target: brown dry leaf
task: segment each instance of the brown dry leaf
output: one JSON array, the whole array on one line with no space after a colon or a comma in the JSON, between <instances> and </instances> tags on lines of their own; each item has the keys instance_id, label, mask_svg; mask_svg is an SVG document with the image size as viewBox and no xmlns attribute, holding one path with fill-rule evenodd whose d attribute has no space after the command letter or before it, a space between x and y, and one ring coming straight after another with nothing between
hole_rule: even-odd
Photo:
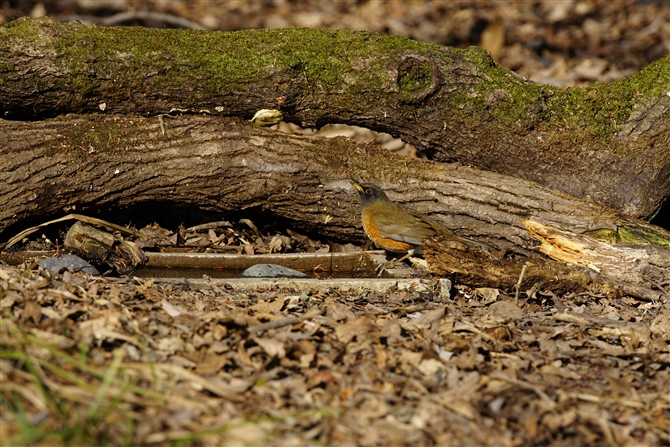
<instances>
[{"instance_id":1,"label":"brown dry leaf","mask_svg":"<svg viewBox=\"0 0 670 447\"><path fill-rule=\"evenodd\" d=\"M670 334L670 311L666 307L660 314L656 316L650 326L650 332L653 334L658 336Z\"/></svg>"},{"instance_id":2,"label":"brown dry leaf","mask_svg":"<svg viewBox=\"0 0 670 447\"><path fill-rule=\"evenodd\" d=\"M282 295L273 301L264 301L263 299L259 299L257 303L252 306L251 305L251 309L257 312L262 314L267 313L279 313L282 309L289 299L288 297L282 294Z\"/></svg>"},{"instance_id":3,"label":"brown dry leaf","mask_svg":"<svg viewBox=\"0 0 670 447\"><path fill-rule=\"evenodd\" d=\"M170 337L161 339L158 345L158 349L172 354L183 351L186 345L184 341L179 337Z\"/></svg>"},{"instance_id":4,"label":"brown dry leaf","mask_svg":"<svg viewBox=\"0 0 670 447\"><path fill-rule=\"evenodd\" d=\"M501 293L500 289L494 288L475 288L475 292L484 298L483 304L488 304L496 302Z\"/></svg>"},{"instance_id":5,"label":"brown dry leaf","mask_svg":"<svg viewBox=\"0 0 670 447\"><path fill-rule=\"evenodd\" d=\"M104 332L106 330L112 330L120 328L122 315L119 311L103 311L101 317L87 320L80 323L78 326L80 333L85 334L91 334L97 338L102 338L95 334Z\"/></svg>"},{"instance_id":6,"label":"brown dry leaf","mask_svg":"<svg viewBox=\"0 0 670 447\"><path fill-rule=\"evenodd\" d=\"M274 235L270 243L268 245L270 252L270 253L279 252L282 250L283 243L281 237L278 235Z\"/></svg>"},{"instance_id":7,"label":"brown dry leaf","mask_svg":"<svg viewBox=\"0 0 670 447\"><path fill-rule=\"evenodd\" d=\"M489 307L490 312L495 316L503 320L503 321L510 320L515 320L523 318L525 314L524 310L518 306L512 301L499 301L492 303Z\"/></svg>"},{"instance_id":8,"label":"brown dry leaf","mask_svg":"<svg viewBox=\"0 0 670 447\"><path fill-rule=\"evenodd\" d=\"M276 358L283 359L286 355L285 347L283 342L273 338L250 337L256 343L264 350L266 354L272 358Z\"/></svg>"},{"instance_id":9,"label":"brown dry leaf","mask_svg":"<svg viewBox=\"0 0 670 447\"><path fill-rule=\"evenodd\" d=\"M401 324L398 320L392 319L386 319L384 321L380 335L380 338L385 338L387 344L392 344L402 341L402 334L401 336L402 328Z\"/></svg>"},{"instance_id":10,"label":"brown dry leaf","mask_svg":"<svg viewBox=\"0 0 670 447\"><path fill-rule=\"evenodd\" d=\"M319 369L308 374L308 384L309 388L325 384L336 382L336 377L327 369L323 368L319 368Z\"/></svg>"},{"instance_id":11,"label":"brown dry leaf","mask_svg":"<svg viewBox=\"0 0 670 447\"><path fill-rule=\"evenodd\" d=\"M26 300L24 304L24 309L21 316L21 320L24 324L26 321L31 320L36 324L40 324L42 313L42 308L36 301L32 300Z\"/></svg>"},{"instance_id":12,"label":"brown dry leaf","mask_svg":"<svg viewBox=\"0 0 670 447\"><path fill-rule=\"evenodd\" d=\"M601 353L611 356L617 356L624 355L625 351L623 347L610 344L606 342L596 339L589 339L587 342L597 348Z\"/></svg>"},{"instance_id":13,"label":"brown dry leaf","mask_svg":"<svg viewBox=\"0 0 670 447\"><path fill-rule=\"evenodd\" d=\"M545 365L540 368L540 371L545 374L549 374L561 377L567 379L579 380L583 377L581 375L562 366L560 360L555 361L557 362L551 364Z\"/></svg>"},{"instance_id":14,"label":"brown dry leaf","mask_svg":"<svg viewBox=\"0 0 670 447\"><path fill-rule=\"evenodd\" d=\"M379 329L374 325L370 319L365 316L361 315L355 319L342 324L337 325L335 332L338 338L342 343L346 344L355 338L359 343L379 334Z\"/></svg>"},{"instance_id":15,"label":"brown dry leaf","mask_svg":"<svg viewBox=\"0 0 670 447\"><path fill-rule=\"evenodd\" d=\"M182 315L191 315L187 310L180 306L175 305L164 299L160 303L162 307L171 317L175 318Z\"/></svg>"},{"instance_id":16,"label":"brown dry leaf","mask_svg":"<svg viewBox=\"0 0 670 447\"><path fill-rule=\"evenodd\" d=\"M253 361L247 350L244 346L244 342L242 341L238 344L237 351L237 358L240 364L251 367L254 369L258 369L261 365Z\"/></svg>"},{"instance_id":17,"label":"brown dry leaf","mask_svg":"<svg viewBox=\"0 0 670 447\"><path fill-rule=\"evenodd\" d=\"M207 375L211 375L215 374L219 371L228 363L228 359L226 356L208 353L204 360L198 363L195 367L195 373L200 374Z\"/></svg>"},{"instance_id":18,"label":"brown dry leaf","mask_svg":"<svg viewBox=\"0 0 670 447\"><path fill-rule=\"evenodd\" d=\"M439 323L446 313L446 307L441 307L426 312L414 315L410 321L402 325L403 328L407 330L426 330L430 329L437 330L439 327Z\"/></svg>"},{"instance_id":19,"label":"brown dry leaf","mask_svg":"<svg viewBox=\"0 0 670 447\"><path fill-rule=\"evenodd\" d=\"M406 363L410 365L415 368L418 368L421 361L423 357L423 353L411 351L406 349L401 349L399 353L399 358L398 358L401 362Z\"/></svg>"},{"instance_id":20,"label":"brown dry leaf","mask_svg":"<svg viewBox=\"0 0 670 447\"><path fill-rule=\"evenodd\" d=\"M385 349L381 346L376 346L375 351L375 364L377 368L384 368L387 364L390 357L390 353L389 350Z\"/></svg>"},{"instance_id":21,"label":"brown dry leaf","mask_svg":"<svg viewBox=\"0 0 670 447\"><path fill-rule=\"evenodd\" d=\"M45 331L33 328L29 332L37 337L46 342L50 345L63 350L67 349L72 348L76 345L75 341L69 338L60 335Z\"/></svg>"},{"instance_id":22,"label":"brown dry leaf","mask_svg":"<svg viewBox=\"0 0 670 447\"><path fill-rule=\"evenodd\" d=\"M155 283L155 278L151 278L143 284L137 286L135 289L138 293L143 294ZM92 294L95 295L95 293Z\"/></svg>"},{"instance_id":23,"label":"brown dry leaf","mask_svg":"<svg viewBox=\"0 0 670 447\"><path fill-rule=\"evenodd\" d=\"M569 426L573 424L577 418L576 412L572 411L566 411L561 413L557 413L553 412L544 414L541 419L541 424L546 426L552 431L556 431L560 428Z\"/></svg>"},{"instance_id":24,"label":"brown dry leaf","mask_svg":"<svg viewBox=\"0 0 670 447\"><path fill-rule=\"evenodd\" d=\"M234 424L232 420L231 429L227 430L219 445L223 447L238 447L244 445L262 445L270 439L269 435L275 428L277 422L266 421L250 423L243 423L239 425ZM238 423L243 422L238 420Z\"/></svg>"},{"instance_id":25,"label":"brown dry leaf","mask_svg":"<svg viewBox=\"0 0 670 447\"><path fill-rule=\"evenodd\" d=\"M432 376L436 374L445 370L445 365L441 361L434 359L426 359L421 361L417 367L417 369L423 373L423 374L428 376Z\"/></svg>"},{"instance_id":26,"label":"brown dry leaf","mask_svg":"<svg viewBox=\"0 0 670 447\"><path fill-rule=\"evenodd\" d=\"M337 302L333 302L328 304L327 315L337 321L348 320L354 319L355 315L352 311L350 307L342 303Z\"/></svg>"}]
</instances>

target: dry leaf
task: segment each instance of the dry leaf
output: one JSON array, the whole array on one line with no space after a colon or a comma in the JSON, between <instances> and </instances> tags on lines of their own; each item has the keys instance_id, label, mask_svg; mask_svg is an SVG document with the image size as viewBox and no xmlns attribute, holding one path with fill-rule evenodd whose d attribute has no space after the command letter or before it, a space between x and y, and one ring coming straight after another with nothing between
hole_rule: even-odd
<instances>
[{"instance_id":1,"label":"dry leaf","mask_svg":"<svg viewBox=\"0 0 670 447\"><path fill-rule=\"evenodd\" d=\"M192 315L188 311L180 306L175 305L164 299L160 302L162 307L171 317L175 318L181 315Z\"/></svg>"}]
</instances>

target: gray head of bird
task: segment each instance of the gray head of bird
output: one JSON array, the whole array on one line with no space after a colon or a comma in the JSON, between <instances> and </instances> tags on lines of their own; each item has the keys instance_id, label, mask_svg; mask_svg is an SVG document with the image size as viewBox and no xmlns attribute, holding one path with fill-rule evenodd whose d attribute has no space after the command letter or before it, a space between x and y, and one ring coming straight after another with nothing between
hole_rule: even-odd
<instances>
[{"instance_id":1,"label":"gray head of bird","mask_svg":"<svg viewBox=\"0 0 670 447\"><path fill-rule=\"evenodd\" d=\"M370 183L360 183L352 179L350 181L354 187L358 190L361 200L363 207L370 205L379 201L389 201L388 197L382 189L375 185Z\"/></svg>"}]
</instances>

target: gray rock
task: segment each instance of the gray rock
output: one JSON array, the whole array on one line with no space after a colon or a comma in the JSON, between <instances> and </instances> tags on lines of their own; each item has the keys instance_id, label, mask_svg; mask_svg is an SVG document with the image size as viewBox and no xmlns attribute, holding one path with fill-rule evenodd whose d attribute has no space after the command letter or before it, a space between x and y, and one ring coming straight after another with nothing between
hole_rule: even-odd
<instances>
[{"instance_id":1,"label":"gray rock","mask_svg":"<svg viewBox=\"0 0 670 447\"><path fill-rule=\"evenodd\" d=\"M65 270L70 271L80 271L92 275L100 275L99 271L88 262L78 256L70 254L66 254L58 256L44 259L39 261L38 263L41 267L54 273L59 273Z\"/></svg>"},{"instance_id":2,"label":"gray rock","mask_svg":"<svg viewBox=\"0 0 670 447\"><path fill-rule=\"evenodd\" d=\"M266 278L285 277L294 278L307 277L306 274L296 270L275 264L257 264L250 267L239 276L247 278Z\"/></svg>"}]
</instances>

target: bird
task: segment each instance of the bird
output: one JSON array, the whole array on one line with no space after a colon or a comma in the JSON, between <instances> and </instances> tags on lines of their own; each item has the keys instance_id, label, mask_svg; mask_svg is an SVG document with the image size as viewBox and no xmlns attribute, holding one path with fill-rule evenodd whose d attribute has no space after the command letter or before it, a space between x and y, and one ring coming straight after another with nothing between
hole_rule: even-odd
<instances>
[{"instance_id":1,"label":"bird","mask_svg":"<svg viewBox=\"0 0 670 447\"><path fill-rule=\"evenodd\" d=\"M372 183L363 183L350 179L351 183L358 192L360 196L362 207L362 221L364 230L369 239L377 246L389 252L414 254L419 255L423 253L422 241L436 235L443 235L457 241L489 251L495 249L486 244L457 235L441 225L435 220L412 209L390 200L382 189Z\"/></svg>"}]
</instances>

